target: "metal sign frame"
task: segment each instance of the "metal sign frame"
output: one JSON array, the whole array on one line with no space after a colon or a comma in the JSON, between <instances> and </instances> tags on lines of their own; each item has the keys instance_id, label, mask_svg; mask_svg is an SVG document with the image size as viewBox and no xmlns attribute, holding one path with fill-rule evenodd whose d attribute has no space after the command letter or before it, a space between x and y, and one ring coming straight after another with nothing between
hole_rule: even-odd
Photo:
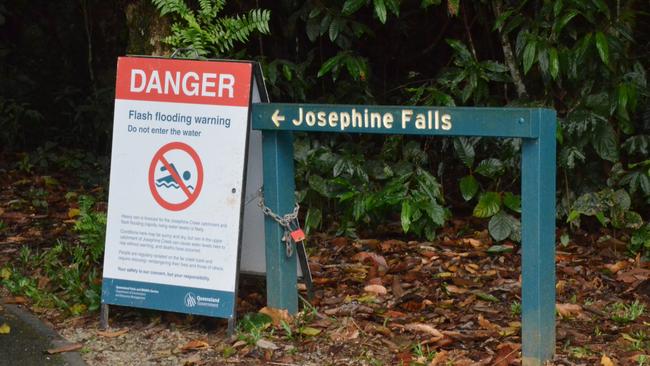
<instances>
[{"instance_id":1,"label":"metal sign frame","mask_svg":"<svg viewBox=\"0 0 650 366\"><path fill-rule=\"evenodd\" d=\"M263 133L263 155L264 195L267 206L280 215L288 213L293 209L295 196L292 131L350 133L407 134L423 136L476 136L522 138L521 180L522 212L522 364L526 366L539 365L552 358L555 348L555 255L556 115L554 110L539 108L464 108L342 105L292 104L252 104L252 126ZM267 302L270 307L287 309L292 313L297 312L298 306L296 267L296 256L287 257L282 242L283 230L267 216L265 220L267 284ZM357 127L342 128L341 113L352 114L354 109L358 113L365 111L391 117L372 125L358 120ZM416 126L414 115L425 115L425 128ZM439 118L444 115L449 117L448 124L442 125ZM314 113L309 121L304 118L308 110ZM322 112L322 121L314 116Z\"/></svg>"}]
</instances>

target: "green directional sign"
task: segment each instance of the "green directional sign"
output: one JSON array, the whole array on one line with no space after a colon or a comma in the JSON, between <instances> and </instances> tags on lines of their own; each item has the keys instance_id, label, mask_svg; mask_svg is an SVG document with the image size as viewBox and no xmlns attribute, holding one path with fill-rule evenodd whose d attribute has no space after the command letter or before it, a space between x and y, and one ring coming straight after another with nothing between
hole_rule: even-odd
<instances>
[{"instance_id":1,"label":"green directional sign","mask_svg":"<svg viewBox=\"0 0 650 366\"><path fill-rule=\"evenodd\" d=\"M293 211L295 195L292 131L314 132L457 136L515 137L522 139L521 180L522 204L522 366L540 366L553 357L555 346L555 244L556 117L554 110L538 108L466 108L394 106L291 104L253 104L251 109L253 129L262 130L263 142L264 197L268 207L281 215ZM267 303L269 307L287 309L292 313L297 312L296 273L296 257L286 255L284 247L284 231L268 217L265 222L267 279Z\"/></svg>"},{"instance_id":2,"label":"green directional sign","mask_svg":"<svg viewBox=\"0 0 650 366\"><path fill-rule=\"evenodd\" d=\"M504 109L488 108L450 108L428 107L392 106L299 104L274 104L253 104L253 128L264 130L287 130L311 132L367 133L390 134L486 136L501 137L536 137L531 125L532 118L531 109L517 108Z\"/></svg>"}]
</instances>

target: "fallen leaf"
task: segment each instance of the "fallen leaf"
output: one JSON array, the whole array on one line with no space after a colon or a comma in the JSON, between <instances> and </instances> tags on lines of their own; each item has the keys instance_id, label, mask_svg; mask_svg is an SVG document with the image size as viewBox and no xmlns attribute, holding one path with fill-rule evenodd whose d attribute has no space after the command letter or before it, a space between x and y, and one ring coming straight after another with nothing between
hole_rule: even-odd
<instances>
[{"instance_id":1,"label":"fallen leaf","mask_svg":"<svg viewBox=\"0 0 650 366\"><path fill-rule=\"evenodd\" d=\"M612 360L611 358L604 354L603 354L600 361L601 365L602 366L615 366L615 364Z\"/></svg>"},{"instance_id":2,"label":"fallen leaf","mask_svg":"<svg viewBox=\"0 0 650 366\"><path fill-rule=\"evenodd\" d=\"M376 284L372 285L368 285L364 287L364 291L367 292L373 293L379 295L385 295L387 294L387 290L383 285L379 285Z\"/></svg>"},{"instance_id":3,"label":"fallen leaf","mask_svg":"<svg viewBox=\"0 0 650 366\"><path fill-rule=\"evenodd\" d=\"M468 292L468 290L454 285L446 285L445 288L449 293L458 294L463 294Z\"/></svg>"},{"instance_id":4,"label":"fallen leaf","mask_svg":"<svg viewBox=\"0 0 650 366\"><path fill-rule=\"evenodd\" d=\"M11 277L12 273L10 269L6 267L5 267L0 270L0 279L4 280L8 280Z\"/></svg>"},{"instance_id":5,"label":"fallen leaf","mask_svg":"<svg viewBox=\"0 0 650 366\"><path fill-rule=\"evenodd\" d=\"M404 291L400 281L399 276L395 275L396 276L393 276L392 288L393 294L396 298L400 298L404 295Z\"/></svg>"},{"instance_id":6,"label":"fallen leaf","mask_svg":"<svg viewBox=\"0 0 650 366\"><path fill-rule=\"evenodd\" d=\"M2 323L4 324L0 325L0 334L9 334L11 330L10 326L6 323Z\"/></svg>"},{"instance_id":7,"label":"fallen leaf","mask_svg":"<svg viewBox=\"0 0 650 366\"><path fill-rule=\"evenodd\" d=\"M276 350L280 348L274 343L265 339L260 339L256 342L256 346L263 349Z\"/></svg>"},{"instance_id":8,"label":"fallen leaf","mask_svg":"<svg viewBox=\"0 0 650 366\"><path fill-rule=\"evenodd\" d=\"M476 248L478 248L484 245L482 242L476 239L472 238L465 238L460 241L464 244L468 244L473 247Z\"/></svg>"},{"instance_id":9,"label":"fallen leaf","mask_svg":"<svg viewBox=\"0 0 650 366\"><path fill-rule=\"evenodd\" d=\"M321 330L316 328L310 327L305 327L300 329L300 333L307 336L315 336L321 333Z\"/></svg>"},{"instance_id":10,"label":"fallen leaf","mask_svg":"<svg viewBox=\"0 0 650 366\"><path fill-rule=\"evenodd\" d=\"M556 304L556 309L558 313L561 317L565 318L573 316L577 316L581 314L583 310L581 306L577 304L563 303L565 304Z\"/></svg>"},{"instance_id":11,"label":"fallen leaf","mask_svg":"<svg viewBox=\"0 0 650 366\"><path fill-rule=\"evenodd\" d=\"M289 313L287 309L281 309L266 307L261 309L260 308L259 313L267 315L271 318L274 326L279 326L283 320L287 323L292 323L292 317Z\"/></svg>"},{"instance_id":12,"label":"fallen leaf","mask_svg":"<svg viewBox=\"0 0 650 366\"><path fill-rule=\"evenodd\" d=\"M376 253L372 252L360 252L356 254L350 259L355 260L353 261L363 262L369 259L378 266L383 268L384 270L388 268L388 265L384 257Z\"/></svg>"},{"instance_id":13,"label":"fallen leaf","mask_svg":"<svg viewBox=\"0 0 650 366\"><path fill-rule=\"evenodd\" d=\"M411 323L406 325L405 324L404 328L410 331L415 332L419 332L428 334L434 337L439 339L444 337L444 336L440 331L433 327L433 326L421 323Z\"/></svg>"},{"instance_id":14,"label":"fallen leaf","mask_svg":"<svg viewBox=\"0 0 650 366\"><path fill-rule=\"evenodd\" d=\"M359 338L359 329L352 323L350 323L345 326L335 330L330 333L330 338L335 342L344 342Z\"/></svg>"},{"instance_id":15,"label":"fallen leaf","mask_svg":"<svg viewBox=\"0 0 650 366\"><path fill-rule=\"evenodd\" d=\"M484 318L482 314L479 314L478 318L478 322L479 324L483 329L497 331L499 330L499 326L496 325L492 323L488 320Z\"/></svg>"},{"instance_id":16,"label":"fallen leaf","mask_svg":"<svg viewBox=\"0 0 650 366\"><path fill-rule=\"evenodd\" d=\"M72 343L74 344L70 344L55 348L51 349L48 349L46 352L49 354L55 354L69 352L77 351L83 347L83 345L79 343Z\"/></svg>"},{"instance_id":17,"label":"fallen leaf","mask_svg":"<svg viewBox=\"0 0 650 366\"><path fill-rule=\"evenodd\" d=\"M128 327L123 329L114 331L98 331L97 334L103 337L110 338L115 338L127 333L129 331Z\"/></svg>"},{"instance_id":18,"label":"fallen leaf","mask_svg":"<svg viewBox=\"0 0 650 366\"><path fill-rule=\"evenodd\" d=\"M27 304L27 300L25 297L19 296L14 296L10 297L7 297L3 298L2 302L3 302L6 304L17 304L22 305Z\"/></svg>"},{"instance_id":19,"label":"fallen leaf","mask_svg":"<svg viewBox=\"0 0 650 366\"><path fill-rule=\"evenodd\" d=\"M620 272L617 276L616 280L628 283L633 283L637 281L641 281L650 278L650 270L641 268L634 268L625 272Z\"/></svg>"},{"instance_id":20,"label":"fallen leaf","mask_svg":"<svg viewBox=\"0 0 650 366\"><path fill-rule=\"evenodd\" d=\"M70 208L68 211L68 218L72 219L80 215L80 209L78 208Z\"/></svg>"},{"instance_id":21,"label":"fallen leaf","mask_svg":"<svg viewBox=\"0 0 650 366\"><path fill-rule=\"evenodd\" d=\"M181 351L184 352L205 349L209 348L209 344L207 342L200 340L192 340L188 342L188 343L181 347Z\"/></svg>"},{"instance_id":22,"label":"fallen leaf","mask_svg":"<svg viewBox=\"0 0 650 366\"><path fill-rule=\"evenodd\" d=\"M522 345L511 343L504 343L497 346L497 351L496 360L493 366L507 366L518 356L518 352Z\"/></svg>"},{"instance_id":23,"label":"fallen leaf","mask_svg":"<svg viewBox=\"0 0 650 366\"><path fill-rule=\"evenodd\" d=\"M613 264L605 264L604 267L614 274L615 274L624 269L630 264L628 261L624 260L623 261L619 261Z\"/></svg>"},{"instance_id":24,"label":"fallen leaf","mask_svg":"<svg viewBox=\"0 0 650 366\"><path fill-rule=\"evenodd\" d=\"M440 350L442 351L436 353L436 355L431 361L428 366L435 366L444 365L448 359L448 352L444 350Z\"/></svg>"}]
</instances>

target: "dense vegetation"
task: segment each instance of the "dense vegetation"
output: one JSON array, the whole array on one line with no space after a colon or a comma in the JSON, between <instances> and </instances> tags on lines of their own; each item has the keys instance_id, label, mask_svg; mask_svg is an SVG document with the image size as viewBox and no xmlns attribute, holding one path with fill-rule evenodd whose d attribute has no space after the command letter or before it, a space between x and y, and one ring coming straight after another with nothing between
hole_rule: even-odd
<instances>
[{"instance_id":1,"label":"dense vegetation","mask_svg":"<svg viewBox=\"0 0 650 366\"><path fill-rule=\"evenodd\" d=\"M632 252L650 249L650 156L650 107L646 74L650 52L650 19L644 2L626 0L490 1L427 0L265 1L183 0L62 2L55 8L61 19L39 17L56 7L46 1L0 1L0 122L4 150L34 149L48 141L106 156L109 149L115 55L150 52L146 47L133 48L142 29L125 31L126 24L140 24L132 13L153 11L164 34L162 50L192 46L204 57L254 58L262 62L272 101L303 102L479 106L547 106L558 111L558 221L573 229L610 228L610 234L629 243ZM453 215L471 215L484 219L494 239L519 241L519 139L433 138L309 135L296 138L297 185L309 228L355 234L368 228L399 226L404 233L430 238Z\"/></svg>"}]
</instances>

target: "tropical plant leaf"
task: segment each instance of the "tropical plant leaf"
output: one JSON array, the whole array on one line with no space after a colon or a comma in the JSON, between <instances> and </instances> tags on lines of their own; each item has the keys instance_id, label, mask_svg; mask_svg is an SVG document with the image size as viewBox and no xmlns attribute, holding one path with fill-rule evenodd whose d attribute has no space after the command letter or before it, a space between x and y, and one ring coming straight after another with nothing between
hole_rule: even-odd
<instances>
[{"instance_id":1,"label":"tropical plant leaf","mask_svg":"<svg viewBox=\"0 0 650 366\"><path fill-rule=\"evenodd\" d=\"M500 211L501 207L501 195L497 192L486 192L480 196L479 201L475 207L472 214L476 217L483 218L491 217Z\"/></svg>"},{"instance_id":2,"label":"tropical plant leaf","mask_svg":"<svg viewBox=\"0 0 650 366\"><path fill-rule=\"evenodd\" d=\"M467 201L471 200L476 194L478 192L479 186L478 182L475 177L471 175L468 175L460 179L460 188L461 194L466 202Z\"/></svg>"}]
</instances>

